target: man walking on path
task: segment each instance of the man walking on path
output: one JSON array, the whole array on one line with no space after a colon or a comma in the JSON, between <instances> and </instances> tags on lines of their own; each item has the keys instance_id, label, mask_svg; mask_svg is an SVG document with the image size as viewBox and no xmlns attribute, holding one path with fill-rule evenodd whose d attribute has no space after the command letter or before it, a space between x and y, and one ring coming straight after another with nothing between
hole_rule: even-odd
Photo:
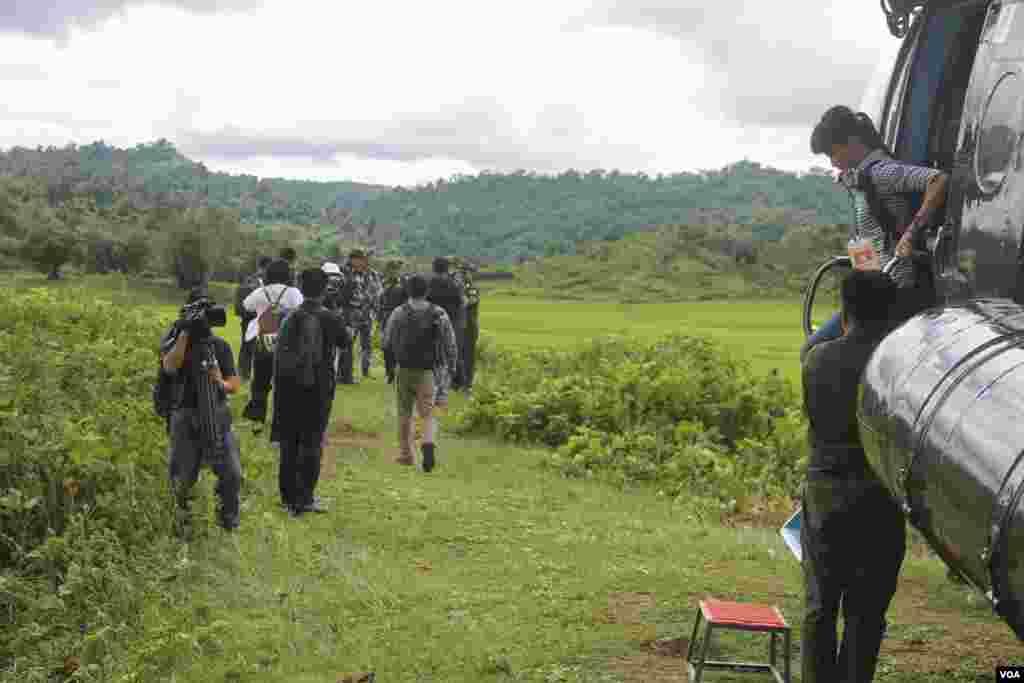
<instances>
[{"instance_id":1,"label":"man walking on path","mask_svg":"<svg viewBox=\"0 0 1024 683\"><path fill-rule=\"evenodd\" d=\"M433 275L429 281L427 300L445 311L451 324L455 336L456 354L459 353L459 342L465 322L464 311L466 301L461 288L449 273L450 263L448 258L438 257L433 261ZM448 405L448 392L454 378L455 369L450 372L446 366L439 364L435 369L434 403L443 411Z\"/></svg>"},{"instance_id":2,"label":"man walking on path","mask_svg":"<svg viewBox=\"0 0 1024 683\"><path fill-rule=\"evenodd\" d=\"M268 399L273 381L275 330L273 334L265 333L272 318L278 326L289 312L297 308L304 300L299 290L291 286L292 274L287 262L275 259L268 267L265 284L251 293L243 302L243 308L254 315L247 328L244 342L254 341L253 377L250 387L250 400L242 413L246 418L256 423L258 430L262 428L266 418ZM276 437L272 432L271 441L277 441Z\"/></svg>"},{"instance_id":3,"label":"man walking on path","mask_svg":"<svg viewBox=\"0 0 1024 683\"><path fill-rule=\"evenodd\" d=\"M401 273L403 262L399 259L391 259L385 269L383 285L384 289L380 301L378 317L380 333L387 383L391 385L394 381L395 369L394 355L391 350L383 347L384 333L388 318L395 309L406 302L408 298L405 288L405 278Z\"/></svg>"},{"instance_id":4,"label":"man walking on path","mask_svg":"<svg viewBox=\"0 0 1024 683\"><path fill-rule=\"evenodd\" d=\"M406 465L416 464L413 453L413 407L424 423L422 468L429 473L436 464L436 428L433 416L434 390L434 367L441 365L451 377L457 368L457 350L453 328L447 314L442 308L431 304L426 300L428 285L426 278L416 273L407 280L407 290L410 300L393 311L386 326L383 345L393 352L397 366L395 383L398 410L399 454L395 462Z\"/></svg>"},{"instance_id":5,"label":"man walking on path","mask_svg":"<svg viewBox=\"0 0 1024 683\"><path fill-rule=\"evenodd\" d=\"M347 323L354 331L354 337L360 342L362 376L367 379L370 375L372 353L372 336L373 316L377 310L380 293L380 278L377 272L369 268L369 262L366 252L361 249L353 249L349 255L349 263L343 268L345 281L341 297L341 302ZM339 361L339 382L343 384L354 384L359 383L354 375L354 341L343 353Z\"/></svg>"},{"instance_id":6,"label":"man walking on path","mask_svg":"<svg viewBox=\"0 0 1024 683\"><path fill-rule=\"evenodd\" d=\"M257 271L245 277L236 291L235 312L239 316L241 325L238 367L239 375L244 382L248 382L251 378L254 352L254 342L245 342L248 324L254 319L255 315L244 309L244 300L254 291L263 286L266 275L266 269L272 260L265 256L259 259Z\"/></svg>"},{"instance_id":7,"label":"man walking on path","mask_svg":"<svg viewBox=\"0 0 1024 683\"><path fill-rule=\"evenodd\" d=\"M295 516L308 512L326 512L325 508L313 494L319 477L324 440L335 392L334 356L348 332L340 315L323 307L323 297L328 275L318 268L311 268L301 272L303 302L289 315L281 331L276 350L275 397L273 421L280 445L279 487L283 505Z\"/></svg>"},{"instance_id":8,"label":"man walking on path","mask_svg":"<svg viewBox=\"0 0 1024 683\"><path fill-rule=\"evenodd\" d=\"M891 327L887 309L897 294L897 285L881 271L854 271L842 282L841 338L812 345L803 365L803 392L811 449L803 495L804 517L801 528L805 598L802 655L803 683L869 683L874 676L885 625L885 614L896 589L898 576L905 552L905 526L903 513L868 466L860 437L857 418L858 389L862 373L875 347ZM837 644L837 617L841 604L844 620L842 642Z\"/></svg>"}]
</instances>

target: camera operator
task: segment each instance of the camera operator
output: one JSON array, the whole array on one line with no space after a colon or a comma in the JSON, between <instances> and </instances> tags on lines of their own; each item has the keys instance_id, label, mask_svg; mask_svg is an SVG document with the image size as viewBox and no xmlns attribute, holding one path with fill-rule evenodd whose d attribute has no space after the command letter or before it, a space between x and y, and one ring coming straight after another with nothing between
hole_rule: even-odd
<instances>
[{"instance_id":1,"label":"camera operator","mask_svg":"<svg viewBox=\"0 0 1024 683\"><path fill-rule=\"evenodd\" d=\"M179 319L161 343L161 363L163 372L172 377L176 385L169 421L169 471L171 486L179 508L187 519L191 490L198 478L200 466L205 462L219 478L215 489L220 500L219 513L221 526L228 531L239 526L239 494L242 477L237 439L232 430L232 420L225 396L239 392L241 381L235 370L231 347L225 340L213 334L212 328L226 324L226 313L201 291L192 291Z\"/></svg>"}]
</instances>

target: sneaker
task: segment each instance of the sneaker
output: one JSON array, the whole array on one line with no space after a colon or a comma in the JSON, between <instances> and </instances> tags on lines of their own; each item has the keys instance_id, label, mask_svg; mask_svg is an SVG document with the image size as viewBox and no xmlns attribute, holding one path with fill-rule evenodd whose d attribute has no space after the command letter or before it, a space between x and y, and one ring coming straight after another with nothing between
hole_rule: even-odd
<instances>
[{"instance_id":1,"label":"sneaker","mask_svg":"<svg viewBox=\"0 0 1024 683\"><path fill-rule=\"evenodd\" d=\"M301 512L325 513L329 511L329 507L324 503L323 503L319 497L314 497L312 502L301 507Z\"/></svg>"},{"instance_id":2,"label":"sneaker","mask_svg":"<svg viewBox=\"0 0 1024 683\"><path fill-rule=\"evenodd\" d=\"M435 445L432 443L427 443L422 445L422 451L423 457L422 466L424 472L431 472L435 465Z\"/></svg>"},{"instance_id":3,"label":"sneaker","mask_svg":"<svg viewBox=\"0 0 1024 683\"><path fill-rule=\"evenodd\" d=\"M400 455L395 457L394 462L398 464L405 465L414 465L415 462L412 456L404 456Z\"/></svg>"}]
</instances>

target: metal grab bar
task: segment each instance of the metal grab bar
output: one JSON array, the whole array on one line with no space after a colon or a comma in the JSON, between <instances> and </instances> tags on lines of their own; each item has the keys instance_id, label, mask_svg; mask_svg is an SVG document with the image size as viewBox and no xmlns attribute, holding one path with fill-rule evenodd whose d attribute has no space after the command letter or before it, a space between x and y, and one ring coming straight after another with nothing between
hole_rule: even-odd
<instances>
[{"instance_id":1,"label":"metal grab bar","mask_svg":"<svg viewBox=\"0 0 1024 683\"><path fill-rule=\"evenodd\" d=\"M836 256L821 266L816 272L812 279L804 298L803 315L802 324L805 335L808 339L815 331L811 324L811 317L814 300L821 281L825 274L835 268L839 267L852 268L852 259L848 256Z\"/></svg>"}]
</instances>

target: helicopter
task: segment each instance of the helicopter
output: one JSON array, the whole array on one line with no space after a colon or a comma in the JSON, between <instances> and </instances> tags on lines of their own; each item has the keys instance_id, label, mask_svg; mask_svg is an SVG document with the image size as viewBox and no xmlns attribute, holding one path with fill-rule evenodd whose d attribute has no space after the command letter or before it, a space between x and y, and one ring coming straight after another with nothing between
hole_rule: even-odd
<instances>
[{"instance_id":1,"label":"helicopter","mask_svg":"<svg viewBox=\"0 0 1024 683\"><path fill-rule=\"evenodd\" d=\"M1024 283L1024 0L879 0L886 26L900 44L876 87L870 87L861 108L874 119L887 147L902 161L937 168L950 174L944 214L911 256L927 271L933 296L928 307L898 325L881 340L862 375L858 401L858 426L868 463L917 530L955 575L981 593L1021 641L1024 636ZM827 275L839 276L851 268L850 257L838 256L819 267L805 293L802 324L808 338L814 331L812 311Z\"/></svg>"}]
</instances>

